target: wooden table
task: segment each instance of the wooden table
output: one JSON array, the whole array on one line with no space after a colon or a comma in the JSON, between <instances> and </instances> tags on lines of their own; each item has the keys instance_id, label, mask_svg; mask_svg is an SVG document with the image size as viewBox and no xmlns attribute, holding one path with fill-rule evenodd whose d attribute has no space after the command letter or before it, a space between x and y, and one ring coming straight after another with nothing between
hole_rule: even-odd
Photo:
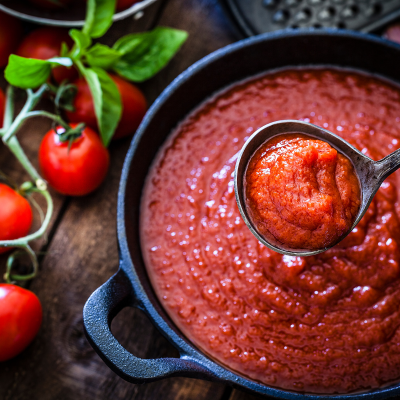
<instances>
[{"instance_id":1,"label":"wooden table","mask_svg":"<svg viewBox=\"0 0 400 400\"><path fill-rule=\"evenodd\" d=\"M44 253L40 256L41 274L29 285L43 303L44 319L38 336L27 349L13 360L0 364L0 400L51 400L149 399L178 400L195 399L232 400L251 399L251 396L224 385L186 378L173 378L148 384L138 385L127 383L111 371L94 351L84 336L82 318L82 308L90 294L118 270L118 258L116 234L116 208L118 187L123 161L130 143L129 139L113 143L110 148L111 156L111 167L105 183L95 193L84 198L67 198L54 193L55 211L47 243L42 240L34 248ZM103 40L110 45L119 37L127 33L151 29L158 25L180 28L189 32L189 39L171 63L155 77L141 86L150 105L175 77L196 61L213 51L237 40L236 36L216 0L159 0L146 10L142 18L136 21L131 18L114 24ZM150 358L165 356L173 356L177 353L139 310L124 309L112 323L112 331L123 346L139 357ZM37 167L37 152L41 138L51 125L46 119L36 119L25 126L18 135L25 150ZM5 147L0 144L0 168L20 184L27 178L18 163ZM4 255L0 260L0 274L4 274Z\"/></svg>"}]
</instances>

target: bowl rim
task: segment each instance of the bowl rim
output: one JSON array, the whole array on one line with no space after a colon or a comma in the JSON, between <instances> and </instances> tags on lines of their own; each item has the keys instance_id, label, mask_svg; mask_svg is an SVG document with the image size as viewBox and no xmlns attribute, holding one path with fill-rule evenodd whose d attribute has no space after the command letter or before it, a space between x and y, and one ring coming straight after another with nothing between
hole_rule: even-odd
<instances>
[{"instance_id":1,"label":"bowl rim","mask_svg":"<svg viewBox=\"0 0 400 400\"><path fill-rule=\"evenodd\" d=\"M85 22L84 20L79 20L73 21L55 20L50 18L38 17L17 11L8 7L1 3L0 4L0 11L17 18L28 22L35 23L41 25L58 27L71 28L76 28L83 27ZM138 3L135 3L130 7L122 11L115 13L113 17L113 22L118 21L126 18L139 12L143 10L158 0L142 0Z\"/></svg>"},{"instance_id":2,"label":"bowl rim","mask_svg":"<svg viewBox=\"0 0 400 400\"><path fill-rule=\"evenodd\" d=\"M245 47L262 42L285 38L304 36L328 36L357 39L382 45L400 52L400 45L383 38L369 34L348 30L328 28L310 28L306 29L288 29L259 35L244 39L221 48L200 59L180 74L164 89L151 106L133 138L125 158L120 180L117 210L117 231L120 254L120 267L125 273L130 281L135 296L141 305L141 309L147 314L151 321L159 330L178 350L181 358L192 361L207 369L212 365L212 371L210 375L216 376L218 381L259 394L270 396L274 398L292 400L346 400L355 399L360 400L385 399L400 395L400 381L383 387L367 391L344 394L323 394L298 392L277 388L263 384L237 373L210 357L192 342L182 333L183 338L174 330L160 314L150 299L141 283L130 254L125 223L125 201L127 184L132 160L136 153L137 148L151 121L160 109L178 89L181 85L210 64Z\"/></svg>"}]
</instances>

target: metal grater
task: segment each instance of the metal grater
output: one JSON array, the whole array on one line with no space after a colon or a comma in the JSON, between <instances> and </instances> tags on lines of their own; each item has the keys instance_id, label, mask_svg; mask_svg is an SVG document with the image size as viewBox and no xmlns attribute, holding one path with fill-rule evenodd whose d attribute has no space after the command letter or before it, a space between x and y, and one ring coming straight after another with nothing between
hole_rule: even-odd
<instances>
[{"instance_id":1,"label":"metal grater","mask_svg":"<svg viewBox=\"0 0 400 400\"><path fill-rule=\"evenodd\" d=\"M370 32L378 29L400 16L400 0L220 0L228 14L243 34L249 36L286 28L320 28L325 27L358 30L365 32Z\"/></svg>"}]
</instances>

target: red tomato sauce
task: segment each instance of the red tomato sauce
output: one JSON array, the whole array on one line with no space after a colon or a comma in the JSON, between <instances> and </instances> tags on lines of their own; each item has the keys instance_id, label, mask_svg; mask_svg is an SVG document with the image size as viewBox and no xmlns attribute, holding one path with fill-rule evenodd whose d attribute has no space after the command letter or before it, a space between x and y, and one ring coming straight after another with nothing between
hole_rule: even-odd
<instances>
[{"instance_id":1,"label":"red tomato sauce","mask_svg":"<svg viewBox=\"0 0 400 400\"><path fill-rule=\"evenodd\" d=\"M287 134L273 138L262 145L250 159L245 178L246 208L251 219L260 234L268 240L275 240L289 248L318 250L332 245L351 228L359 209L361 197L359 183L351 161L337 151L326 142L310 138L300 134Z\"/></svg>"},{"instance_id":2,"label":"red tomato sauce","mask_svg":"<svg viewBox=\"0 0 400 400\"><path fill-rule=\"evenodd\" d=\"M341 136L376 161L400 147L400 91L398 87L372 76L332 69L293 69L273 73L237 84L204 103L181 123L162 148L148 176L141 207L141 243L150 279L161 302L175 323L192 342L216 360L241 374L271 386L303 392L326 393L342 393L378 387L400 379L400 230L399 215L400 173L396 172L383 183L365 216L349 236L327 252L306 258L281 255L260 244L250 232L241 217L235 201L233 175L237 155L248 137L258 128L277 120L298 119L322 126Z\"/></svg>"}]
</instances>

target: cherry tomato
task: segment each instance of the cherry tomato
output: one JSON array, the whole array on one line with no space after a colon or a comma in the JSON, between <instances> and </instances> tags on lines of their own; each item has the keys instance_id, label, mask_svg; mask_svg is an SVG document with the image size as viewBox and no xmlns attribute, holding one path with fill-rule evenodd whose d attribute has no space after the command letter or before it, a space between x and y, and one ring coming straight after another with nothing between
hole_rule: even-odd
<instances>
[{"instance_id":1,"label":"cherry tomato","mask_svg":"<svg viewBox=\"0 0 400 400\"><path fill-rule=\"evenodd\" d=\"M27 235L32 225L33 215L31 207L27 200L7 185L0 183L0 240L13 240ZM4 253L11 248L0 248L0 254Z\"/></svg>"},{"instance_id":2,"label":"cherry tomato","mask_svg":"<svg viewBox=\"0 0 400 400\"><path fill-rule=\"evenodd\" d=\"M145 114L147 109L147 105L145 97L137 87L117 76L110 75L116 84L121 95L123 111L119 124L112 139L117 139L122 138L134 133L138 127ZM74 83L78 90L73 103L75 110L74 112L67 111L67 116L71 122L83 122L97 130L98 128L91 93L87 83L83 78L79 78Z\"/></svg>"},{"instance_id":3,"label":"cherry tomato","mask_svg":"<svg viewBox=\"0 0 400 400\"><path fill-rule=\"evenodd\" d=\"M30 291L12 284L0 284L0 362L13 358L25 349L32 341L38 332L42 321L42 307L40 302L36 295Z\"/></svg>"},{"instance_id":4,"label":"cherry tomato","mask_svg":"<svg viewBox=\"0 0 400 400\"><path fill-rule=\"evenodd\" d=\"M70 147L68 141L61 142L57 133L61 133L65 132L64 128L58 126L56 130L51 129L43 138L39 151L39 162L44 177L55 190L65 195L78 196L86 195L96 189L102 182L106 176L109 165L109 153L102 143L98 134L88 127L83 130L82 134L79 138L75 139ZM71 124L72 128L78 124Z\"/></svg>"},{"instance_id":5,"label":"cherry tomato","mask_svg":"<svg viewBox=\"0 0 400 400\"><path fill-rule=\"evenodd\" d=\"M5 96L2 90L0 88L0 127L4 126L3 125L3 120L5 105Z\"/></svg>"},{"instance_id":6,"label":"cherry tomato","mask_svg":"<svg viewBox=\"0 0 400 400\"><path fill-rule=\"evenodd\" d=\"M15 51L22 37L22 28L21 24L19 20L7 14L0 12L0 67L3 67L7 65L9 56Z\"/></svg>"},{"instance_id":7,"label":"cherry tomato","mask_svg":"<svg viewBox=\"0 0 400 400\"><path fill-rule=\"evenodd\" d=\"M52 10L63 8L64 8L71 3L71 0L29 0L31 3L42 8Z\"/></svg>"},{"instance_id":8,"label":"cherry tomato","mask_svg":"<svg viewBox=\"0 0 400 400\"><path fill-rule=\"evenodd\" d=\"M116 9L117 11L121 11L126 9L130 7L134 4L140 1L141 0L117 0Z\"/></svg>"},{"instance_id":9,"label":"cherry tomato","mask_svg":"<svg viewBox=\"0 0 400 400\"><path fill-rule=\"evenodd\" d=\"M23 39L17 51L17 55L22 57L39 59L43 60L58 56L60 55L61 46L64 41L71 49L73 42L68 33L68 31L60 28L48 27L43 27L33 31ZM61 66L52 69L52 74L56 82L60 83L66 79L71 81L77 78L77 72L73 67L69 68Z\"/></svg>"}]
</instances>

